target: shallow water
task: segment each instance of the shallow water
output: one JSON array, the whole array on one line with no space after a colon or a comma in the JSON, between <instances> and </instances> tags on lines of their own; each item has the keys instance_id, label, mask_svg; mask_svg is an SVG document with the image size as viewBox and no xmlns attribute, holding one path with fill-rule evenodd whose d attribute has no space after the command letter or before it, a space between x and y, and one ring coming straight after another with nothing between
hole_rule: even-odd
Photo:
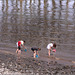
<instances>
[{"instance_id":1,"label":"shallow water","mask_svg":"<svg viewBox=\"0 0 75 75\"><path fill-rule=\"evenodd\" d=\"M56 42L57 44L57 49L58 55L62 55L59 57L66 57L71 59L74 60L75 56L75 1L73 0L55 0L0 0L0 49L5 49L9 50L13 49L14 51L16 44L16 43L19 39L26 40L26 46L32 47L37 46L37 47L46 48L47 44L51 42Z\"/></svg>"}]
</instances>

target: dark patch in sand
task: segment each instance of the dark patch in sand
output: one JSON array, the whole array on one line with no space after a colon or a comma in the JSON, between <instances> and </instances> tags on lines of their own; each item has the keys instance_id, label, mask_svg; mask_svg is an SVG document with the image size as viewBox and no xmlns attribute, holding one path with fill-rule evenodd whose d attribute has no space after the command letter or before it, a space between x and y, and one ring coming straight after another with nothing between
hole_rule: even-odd
<instances>
[{"instance_id":1,"label":"dark patch in sand","mask_svg":"<svg viewBox=\"0 0 75 75\"><path fill-rule=\"evenodd\" d=\"M41 74L46 75L46 74L49 75L59 75L57 74L62 75L75 75L75 66L73 65L69 65L71 66L67 65L60 64L56 61L51 61L49 62L35 59L31 58L20 57L22 58L19 60L18 61L16 55L1 53L0 54L0 68L2 65L2 63L5 63L4 67L5 67L10 70L16 72L26 73L27 72L31 73L31 71L32 69L35 74L38 73L40 74L38 75L43 75Z\"/></svg>"}]
</instances>

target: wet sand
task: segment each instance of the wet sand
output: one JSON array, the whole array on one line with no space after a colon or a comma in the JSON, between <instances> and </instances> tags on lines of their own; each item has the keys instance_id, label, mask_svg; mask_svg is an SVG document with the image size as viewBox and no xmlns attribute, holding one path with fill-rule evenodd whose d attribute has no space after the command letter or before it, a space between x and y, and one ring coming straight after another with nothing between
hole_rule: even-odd
<instances>
[{"instance_id":1,"label":"wet sand","mask_svg":"<svg viewBox=\"0 0 75 75\"><path fill-rule=\"evenodd\" d=\"M75 1L73 0L55 0L57 1L49 0L45 1L41 0L0 0L0 6L1 10L0 21L0 63L0 75L20 75L24 74L25 75L75 75L75 9ZM35 46L42 47L42 49L39 53L39 58L33 59L32 55L33 55L29 47L27 52L22 51L21 58L18 62L17 60L17 56L15 52L16 48L16 43L19 39L26 40L26 45L30 46L28 47ZM46 45L50 42L56 42L58 47L57 46L57 51L54 58L53 56L49 57L48 58L47 50L45 49L43 49L43 47L46 48ZM39 2L36 2L37 1Z\"/></svg>"},{"instance_id":2,"label":"wet sand","mask_svg":"<svg viewBox=\"0 0 75 75\"><path fill-rule=\"evenodd\" d=\"M62 59L55 58L52 56L49 58L48 56L44 57L46 56L42 56L42 53L39 57L39 58L34 59L32 56L32 52L31 51L27 51L27 52L22 51L21 58L20 60L17 60L17 56L15 52L14 51L10 51L0 50L0 67L1 71L0 69L0 74L1 74L5 75L3 74L10 75L8 74L13 75L13 74L15 75L19 74L17 75L75 75L75 64L70 61Z\"/></svg>"}]
</instances>

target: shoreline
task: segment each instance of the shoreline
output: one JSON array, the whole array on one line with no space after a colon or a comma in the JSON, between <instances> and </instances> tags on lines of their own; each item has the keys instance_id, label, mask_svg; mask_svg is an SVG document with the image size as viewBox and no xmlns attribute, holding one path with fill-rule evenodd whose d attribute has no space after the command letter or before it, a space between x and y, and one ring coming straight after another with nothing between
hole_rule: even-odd
<instances>
[{"instance_id":1,"label":"shoreline","mask_svg":"<svg viewBox=\"0 0 75 75\"><path fill-rule=\"evenodd\" d=\"M51 59L49 61L45 60L41 60L40 57L35 59L32 57L27 57L23 55L21 55L21 60L17 60L16 53L8 51L1 51L0 49L0 63L1 61L0 66L0 73L4 73L2 74L5 75L3 74L10 75L8 74L13 75L14 74L15 75L19 74L17 75L59 75L57 74L62 75L75 75L75 65L63 64L61 62L65 60L63 60L60 62L59 62L52 58L48 58Z\"/></svg>"},{"instance_id":2,"label":"shoreline","mask_svg":"<svg viewBox=\"0 0 75 75\"><path fill-rule=\"evenodd\" d=\"M49 62L49 61L56 61L62 64L67 65L67 63L69 63L69 65L75 65L75 61L74 60L67 59L66 58L64 59L64 58L58 58L58 57L52 55L49 58L48 55L40 55L40 57L39 58L34 58L38 60L46 61ZM27 52L25 52L24 51L21 53L21 57L32 58L34 59L32 56L33 54L32 52L30 52L30 55L28 55L29 52L27 53ZM0 52L5 54L11 54L17 56L17 54L15 52L8 51L7 50L5 51L5 50L0 50ZM44 58L46 58L44 59ZM62 61L64 61L62 62ZM65 62L63 63L63 62ZM23 52L24 52L24 53Z\"/></svg>"}]
</instances>

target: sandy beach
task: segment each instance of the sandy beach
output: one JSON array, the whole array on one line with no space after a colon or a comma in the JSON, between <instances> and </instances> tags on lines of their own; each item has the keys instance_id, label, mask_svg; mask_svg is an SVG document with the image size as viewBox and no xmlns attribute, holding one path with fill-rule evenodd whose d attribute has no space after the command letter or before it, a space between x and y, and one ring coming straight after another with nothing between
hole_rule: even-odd
<instances>
[{"instance_id":1,"label":"sandy beach","mask_svg":"<svg viewBox=\"0 0 75 75\"><path fill-rule=\"evenodd\" d=\"M75 0L0 0L0 75L75 75ZM27 52L23 51L25 49L22 49L21 57L19 60L17 59L16 48L16 43L20 40L26 41L25 45L27 48L28 49ZM52 56L48 57L47 45L50 43L56 43L57 47L56 48L56 53L51 53L51 55ZM41 48L41 51L39 51L39 57L34 59L33 57L33 53L31 50L32 47L37 47Z\"/></svg>"},{"instance_id":2,"label":"sandy beach","mask_svg":"<svg viewBox=\"0 0 75 75\"><path fill-rule=\"evenodd\" d=\"M74 62L70 60L61 59L53 57L54 56L49 57L46 55L47 56L42 56L42 54L38 57L40 58L35 58L35 60L32 56L32 52L31 51L27 51L27 52L22 51L21 58L20 60L17 60L17 53L16 55L15 51L10 51L0 50L0 75L75 75L75 62Z\"/></svg>"}]
</instances>

